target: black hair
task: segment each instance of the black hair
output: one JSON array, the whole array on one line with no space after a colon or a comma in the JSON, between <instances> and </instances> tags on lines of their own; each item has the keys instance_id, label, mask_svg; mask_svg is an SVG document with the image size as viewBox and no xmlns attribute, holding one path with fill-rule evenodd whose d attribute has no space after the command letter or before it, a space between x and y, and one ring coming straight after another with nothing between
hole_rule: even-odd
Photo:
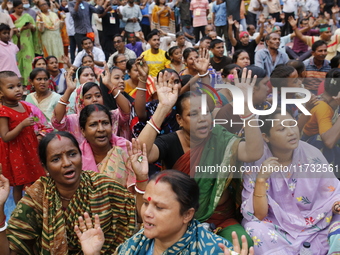
<instances>
[{"instance_id":1,"label":"black hair","mask_svg":"<svg viewBox=\"0 0 340 255\"><path fill-rule=\"evenodd\" d=\"M153 36L158 35L159 37L159 32L160 34L159 30L155 29L153 29L147 36L146 38L148 42Z\"/></svg>"},{"instance_id":2,"label":"black hair","mask_svg":"<svg viewBox=\"0 0 340 255\"><path fill-rule=\"evenodd\" d=\"M93 82L86 82L83 86L82 92L82 96L84 96L91 88L96 87L99 89L99 90L101 94L101 90L98 84Z\"/></svg>"},{"instance_id":3,"label":"black hair","mask_svg":"<svg viewBox=\"0 0 340 255\"><path fill-rule=\"evenodd\" d=\"M44 72L47 76L49 80L50 76L49 72L46 69L42 68L34 68L31 72L29 76L29 78L32 82L40 72Z\"/></svg>"},{"instance_id":4,"label":"black hair","mask_svg":"<svg viewBox=\"0 0 340 255\"><path fill-rule=\"evenodd\" d=\"M295 68L291 66L282 64L275 67L270 76L270 81L273 87L277 87L279 89L286 86L287 80L284 78L288 78L295 70Z\"/></svg>"},{"instance_id":5,"label":"black hair","mask_svg":"<svg viewBox=\"0 0 340 255\"><path fill-rule=\"evenodd\" d=\"M239 69L238 72L238 77L241 77L242 75L243 69L251 70L251 78L254 78L255 74L257 77L256 81L255 86L258 86L261 80L268 76L265 70L264 69L254 65L251 65L246 67L242 69Z\"/></svg>"},{"instance_id":6,"label":"black hair","mask_svg":"<svg viewBox=\"0 0 340 255\"><path fill-rule=\"evenodd\" d=\"M14 0L13 3L13 8L19 7L18 6L23 4L21 0Z\"/></svg>"},{"instance_id":7,"label":"black hair","mask_svg":"<svg viewBox=\"0 0 340 255\"><path fill-rule=\"evenodd\" d=\"M210 49L214 49L216 45L216 44L225 43L220 39L215 39L213 40L212 40L209 47Z\"/></svg>"},{"instance_id":8,"label":"black hair","mask_svg":"<svg viewBox=\"0 0 340 255\"><path fill-rule=\"evenodd\" d=\"M234 64L228 64L230 65L226 65L222 70L222 71L221 75L225 77L227 77L230 73L231 75L231 70L233 70L235 68L241 69L238 65Z\"/></svg>"},{"instance_id":9,"label":"black hair","mask_svg":"<svg viewBox=\"0 0 340 255\"><path fill-rule=\"evenodd\" d=\"M324 87L326 92L331 96L337 96L340 91L340 69L338 68L333 68L335 69L331 69L326 75L325 83Z\"/></svg>"},{"instance_id":10,"label":"black hair","mask_svg":"<svg viewBox=\"0 0 340 255\"><path fill-rule=\"evenodd\" d=\"M270 131L272 127L273 124L272 121L266 121L270 119L275 119L276 115L281 115L281 109L279 108L277 108L274 112L268 115L263 115L259 116L259 120L261 120L263 121L263 125L260 127L261 133L263 133L267 135L269 138L270 134ZM289 109L287 109L286 112L288 114L292 116L294 116L293 115Z\"/></svg>"},{"instance_id":11,"label":"black hair","mask_svg":"<svg viewBox=\"0 0 340 255\"><path fill-rule=\"evenodd\" d=\"M81 156L81 151L79 147L79 144L74 136L68 132L64 131L58 131L56 132L49 133L44 137L43 137L39 144L39 148L38 149L39 153L39 157L42 164L46 167L47 159L47 148L49 143L56 137L65 137L71 140L71 141L75 146L78 150Z\"/></svg>"},{"instance_id":12,"label":"black hair","mask_svg":"<svg viewBox=\"0 0 340 255\"><path fill-rule=\"evenodd\" d=\"M181 75L180 77L181 81L181 85L182 87L186 85L194 76L189 74L185 75Z\"/></svg>"},{"instance_id":13,"label":"black hair","mask_svg":"<svg viewBox=\"0 0 340 255\"><path fill-rule=\"evenodd\" d=\"M166 71L171 74L173 73L177 75L179 77L179 81L181 81L181 77L180 76L177 72L177 71L174 70L169 68L165 68L165 69L160 70L157 75L156 79L158 80L159 74L162 73L164 74L165 72Z\"/></svg>"},{"instance_id":14,"label":"black hair","mask_svg":"<svg viewBox=\"0 0 340 255\"><path fill-rule=\"evenodd\" d=\"M53 58L57 60L58 63L58 60L56 56L51 55L47 57L46 58L46 62L47 62L51 59Z\"/></svg>"},{"instance_id":15,"label":"black hair","mask_svg":"<svg viewBox=\"0 0 340 255\"><path fill-rule=\"evenodd\" d=\"M83 45L84 41L89 40L93 43L92 39L88 37L83 37L81 41L81 45L82 43Z\"/></svg>"},{"instance_id":16,"label":"black hair","mask_svg":"<svg viewBox=\"0 0 340 255\"><path fill-rule=\"evenodd\" d=\"M325 45L327 46L327 43L326 42L322 40L317 40L319 41L314 42L311 48L314 53L316 51L318 47Z\"/></svg>"},{"instance_id":17,"label":"black hair","mask_svg":"<svg viewBox=\"0 0 340 255\"><path fill-rule=\"evenodd\" d=\"M45 58L41 57L36 57L33 59L32 66L34 69L38 61L43 60L45 63L47 67L47 60Z\"/></svg>"},{"instance_id":18,"label":"black hair","mask_svg":"<svg viewBox=\"0 0 340 255\"><path fill-rule=\"evenodd\" d=\"M236 50L233 55L232 58L232 63L236 63L238 58L240 54L244 52L248 53L247 51L243 49L238 49L240 50ZM249 57L249 54L248 55Z\"/></svg>"},{"instance_id":19,"label":"black hair","mask_svg":"<svg viewBox=\"0 0 340 255\"><path fill-rule=\"evenodd\" d=\"M180 31L176 33L176 38L183 36L185 36L184 32Z\"/></svg>"},{"instance_id":20,"label":"black hair","mask_svg":"<svg viewBox=\"0 0 340 255\"><path fill-rule=\"evenodd\" d=\"M299 23L300 25L305 21L309 22L308 21L310 20L303 18L305 19L301 19Z\"/></svg>"},{"instance_id":21,"label":"black hair","mask_svg":"<svg viewBox=\"0 0 340 255\"><path fill-rule=\"evenodd\" d=\"M252 24L248 24L250 25L247 25L247 31L249 31L251 27L252 26L256 27Z\"/></svg>"},{"instance_id":22,"label":"black hair","mask_svg":"<svg viewBox=\"0 0 340 255\"><path fill-rule=\"evenodd\" d=\"M171 60L171 58L170 58L173 54L175 51L175 50L180 49L179 46L175 46L171 47L166 53L165 51L165 57L169 60Z\"/></svg>"},{"instance_id":23,"label":"black hair","mask_svg":"<svg viewBox=\"0 0 340 255\"><path fill-rule=\"evenodd\" d=\"M116 34L114 35L112 41L113 39L113 42L116 37L120 37L122 40L122 42L126 42L124 41L124 37L120 34Z\"/></svg>"},{"instance_id":24,"label":"black hair","mask_svg":"<svg viewBox=\"0 0 340 255\"><path fill-rule=\"evenodd\" d=\"M339 54L335 56L330 60L330 64L329 64L333 70L333 68L338 68L340 64L340 54Z\"/></svg>"},{"instance_id":25,"label":"black hair","mask_svg":"<svg viewBox=\"0 0 340 255\"><path fill-rule=\"evenodd\" d=\"M82 73L83 73L85 69L91 69L93 72L96 78L96 75L94 71L91 67L87 66L80 66L78 69L78 71L74 73L73 78L74 80L76 76L76 73L78 73L78 78L80 81L80 77Z\"/></svg>"},{"instance_id":26,"label":"black hair","mask_svg":"<svg viewBox=\"0 0 340 255\"><path fill-rule=\"evenodd\" d=\"M190 47L188 48L186 48L183 53L183 59L186 60L187 60L187 59L189 56L191 52L196 52L198 55L198 51L194 48Z\"/></svg>"},{"instance_id":27,"label":"black hair","mask_svg":"<svg viewBox=\"0 0 340 255\"><path fill-rule=\"evenodd\" d=\"M11 71L0 71L0 85L2 85L2 79L4 79L10 77L18 77L18 76L15 72Z\"/></svg>"},{"instance_id":28,"label":"black hair","mask_svg":"<svg viewBox=\"0 0 340 255\"><path fill-rule=\"evenodd\" d=\"M212 38L208 36L204 36L199 40L200 42L200 43L204 41L205 40L211 40L212 42Z\"/></svg>"},{"instance_id":29,"label":"black hair","mask_svg":"<svg viewBox=\"0 0 340 255\"><path fill-rule=\"evenodd\" d=\"M113 62L116 66L117 62L118 57L124 56L126 58L124 54L120 53L116 54L113 58Z\"/></svg>"},{"instance_id":30,"label":"black hair","mask_svg":"<svg viewBox=\"0 0 340 255\"><path fill-rule=\"evenodd\" d=\"M5 31L9 31L12 29L9 27L10 26L4 23L1 23L0 26L0 32Z\"/></svg>"},{"instance_id":31,"label":"black hair","mask_svg":"<svg viewBox=\"0 0 340 255\"><path fill-rule=\"evenodd\" d=\"M131 59L129 60L128 60L126 64L126 68L127 72L130 72L133 66L136 62L136 59Z\"/></svg>"},{"instance_id":32,"label":"black hair","mask_svg":"<svg viewBox=\"0 0 340 255\"><path fill-rule=\"evenodd\" d=\"M297 71L300 76L304 70L305 72L305 66L303 62L299 60L289 60L286 65L288 66L292 66Z\"/></svg>"},{"instance_id":33,"label":"black hair","mask_svg":"<svg viewBox=\"0 0 340 255\"><path fill-rule=\"evenodd\" d=\"M192 96L194 97L201 96L201 95L196 92L190 91L188 91L184 93L179 96L177 100L175 105L176 111L177 114L182 115L183 111L183 103L184 101Z\"/></svg>"},{"instance_id":34,"label":"black hair","mask_svg":"<svg viewBox=\"0 0 340 255\"><path fill-rule=\"evenodd\" d=\"M81 60L81 64L82 63L85 57L90 57L94 63L94 59L93 56L89 55L84 55Z\"/></svg>"},{"instance_id":35,"label":"black hair","mask_svg":"<svg viewBox=\"0 0 340 255\"><path fill-rule=\"evenodd\" d=\"M81 111L79 117L79 124L81 129L85 130L86 124L88 118L93 112L97 111L101 111L105 113L108 116L110 124L112 125L112 121L111 114L109 110L106 106L98 104L92 104L85 106Z\"/></svg>"},{"instance_id":36,"label":"black hair","mask_svg":"<svg viewBox=\"0 0 340 255\"><path fill-rule=\"evenodd\" d=\"M192 208L197 211L199 207L199 187L195 180L189 176L177 170L165 170L153 175L150 179L150 181L155 181L156 185L159 182L164 183L168 183L171 187L174 193L176 194L177 200L180 204L180 215L182 215Z\"/></svg>"}]
</instances>

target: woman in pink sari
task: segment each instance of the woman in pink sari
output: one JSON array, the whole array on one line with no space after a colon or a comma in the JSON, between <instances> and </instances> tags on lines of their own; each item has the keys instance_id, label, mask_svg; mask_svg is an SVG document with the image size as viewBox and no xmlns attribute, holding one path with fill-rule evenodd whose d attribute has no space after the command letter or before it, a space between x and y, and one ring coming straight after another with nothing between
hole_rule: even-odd
<instances>
[{"instance_id":1,"label":"woman in pink sari","mask_svg":"<svg viewBox=\"0 0 340 255\"><path fill-rule=\"evenodd\" d=\"M263 119L264 125L260 128L265 141L264 154L261 159L253 163L244 165L244 170L249 171L244 176L244 189L242 193L242 202L241 210L244 217L243 226L254 241L255 254L267 255L274 254L294 255L298 254L304 242L309 242L314 255L325 255L332 244L327 242L328 229L331 223L339 219L340 207L340 186L339 181L335 176L332 168L318 149L304 142L299 140L299 129L295 120L289 113L285 117L277 111ZM273 121L265 121L265 119L276 119Z\"/></svg>"}]
</instances>

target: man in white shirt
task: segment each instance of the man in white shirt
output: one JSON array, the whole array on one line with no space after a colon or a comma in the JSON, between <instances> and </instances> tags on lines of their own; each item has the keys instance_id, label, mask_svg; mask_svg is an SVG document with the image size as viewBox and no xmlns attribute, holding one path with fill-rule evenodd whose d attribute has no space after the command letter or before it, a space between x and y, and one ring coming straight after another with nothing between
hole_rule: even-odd
<instances>
[{"instance_id":1,"label":"man in white shirt","mask_svg":"<svg viewBox=\"0 0 340 255\"><path fill-rule=\"evenodd\" d=\"M91 55L93 57L95 65L96 66L99 68L103 68L105 60L105 56L104 52L100 49L96 47L94 47L93 41L89 38L88 37L84 37L82 40L82 46L83 50L78 53L73 64L74 67L77 68L82 65L82 58L87 55Z\"/></svg>"},{"instance_id":2,"label":"man in white shirt","mask_svg":"<svg viewBox=\"0 0 340 255\"><path fill-rule=\"evenodd\" d=\"M137 58L135 52L127 48L126 48L125 44L124 37L118 34L113 37L113 42L114 46L117 51L110 56L107 63L109 68L110 68L113 66L114 66L113 58L118 54L124 54L124 57L125 55L127 61L131 59L135 59Z\"/></svg>"},{"instance_id":3,"label":"man in white shirt","mask_svg":"<svg viewBox=\"0 0 340 255\"><path fill-rule=\"evenodd\" d=\"M137 32L141 30L141 27L139 23L142 19L142 14L139 5L134 4L134 0L128 0L128 4L125 6L124 7L122 11L122 19L125 23L126 21L125 31L130 33Z\"/></svg>"}]
</instances>

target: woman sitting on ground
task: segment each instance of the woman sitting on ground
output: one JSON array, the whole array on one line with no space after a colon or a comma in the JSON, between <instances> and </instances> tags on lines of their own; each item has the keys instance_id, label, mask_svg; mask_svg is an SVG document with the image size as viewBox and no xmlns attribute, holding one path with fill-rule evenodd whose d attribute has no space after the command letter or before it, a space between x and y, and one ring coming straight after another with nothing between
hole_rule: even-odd
<instances>
[{"instance_id":1,"label":"woman sitting on ground","mask_svg":"<svg viewBox=\"0 0 340 255\"><path fill-rule=\"evenodd\" d=\"M142 204L142 196L137 193L136 198L121 184L102 174L95 173L91 171L83 171L81 153L76 139L70 134L66 132L54 132L46 135L39 144L39 156L48 176L42 177L26 190L24 197L20 200L9 221L7 231L5 231L7 224L0 223L0 250L2 255L17 254L81 254L80 244L75 232L74 228L79 216L86 212L92 215L98 214L104 234L103 254L112 254L119 245L132 235L135 229L136 205ZM1 166L0 169L0 221L5 223L4 205L10 192L9 181L1 173ZM140 172L136 174L140 189L145 189L146 185L142 180L147 179L147 174Z\"/></svg>"},{"instance_id":2,"label":"woman sitting on ground","mask_svg":"<svg viewBox=\"0 0 340 255\"><path fill-rule=\"evenodd\" d=\"M86 139L79 145L82 153L83 170L90 170L104 174L110 177L120 183L125 187L129 187L134 184L136 178L130 164L128 164L128 157L127 144L131 143L124 138L115 135L112 131L112 121L111 114L105 106L98 104L90 104L80 111L79 124L83 135Z\"/></svg>"},{"instance_id":3,"label":"woman sitting on ground","mask_svg":"<svg viewBox=\"0 0 340 255\"><path fill-rule=\"evenodd\" d=\"M134 235L117 249L115 253L120 255L127 254L131 255L162 254L230 254L229 250L231 243L219 236L205 229L193 216L199 207L199 188L196 182L187 175L175 170L166 170L152 176L143 195L143 204L141 210L144 228ZM94 227L87 213L84 214L86 225L81 217L79 221L79 227L74 228L79 238L85 255L99 255L101 251L101 247L103 240L103 236L97 216ZM246 238L242 236L243 248L242 254L248 254ZM237 251L239 252L238 240L235 233L233 233L233 241L237 247ZM251 249L249 254L253 254L253 249Z\"/></svg>"},{"instance_id":4,"label":"woman sitting on ground","mask_svg":"<svg viewBox=\"0 0 340 255\"><path fill-rule=\"evenodd\" d=\"M291 114L281 115L280 110L276 110L272 115L259 117L265 123L261 127L262 135L265 141L264 148L264 153L261 159L245 166L252 171L244 175L244 188L242 193L243 201L241 208L244 218L242 224L253 240L256 254L267 255L278 254L293 255L298 254L304 242L309 242L314 255L325 255L330 247L327 241L328 228L333 221L339 221L340 207L340 183L335 177L331 167L318 149L300 140L300 133L296 122ZM334 242L339 242L337 237Z\"/></svg>"}]
</instances>

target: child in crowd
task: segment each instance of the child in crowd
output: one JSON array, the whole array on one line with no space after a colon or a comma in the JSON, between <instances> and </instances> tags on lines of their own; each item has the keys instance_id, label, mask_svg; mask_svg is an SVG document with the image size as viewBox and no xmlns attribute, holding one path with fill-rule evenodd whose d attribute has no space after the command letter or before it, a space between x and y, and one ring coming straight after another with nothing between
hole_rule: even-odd
<instances>
[{"instance_id":1,"label":"child in crowd","mask_svg":"<svg viewBox=\"0 0 340 255\"><path fill-rule=\"evenodd\" d=\"M38 147L38 141L34 129L35 119L29 107L25 103L20 102L23 95L23 87L20 82L19 78L16 73L9 71L0 71L0 96L1 100L0 111L0 164L2 164L2 174L10 180L10 184L14 187L13 192L14 200L16 203L21 199L23 187L32 183L45 173L38 157L37 149Z\"/></svg>"},{"instance_id":2,"label":"child in crowd","mask_svg":"<svg viewBox=\"0 0 340 255\"><path fill-rule=\"evenodd\" d=\"M15 72L19 77L21 77L16 61L16 54L18 53L20 46L20 37L18 34L18 40L17 45L13 44L10 40L10 33L11 29L7 24L1 23L0 26L0 60L1 58L0 65L0 71L5 71L3 70L11 71Z\"/></svg>"}]
</instances>

